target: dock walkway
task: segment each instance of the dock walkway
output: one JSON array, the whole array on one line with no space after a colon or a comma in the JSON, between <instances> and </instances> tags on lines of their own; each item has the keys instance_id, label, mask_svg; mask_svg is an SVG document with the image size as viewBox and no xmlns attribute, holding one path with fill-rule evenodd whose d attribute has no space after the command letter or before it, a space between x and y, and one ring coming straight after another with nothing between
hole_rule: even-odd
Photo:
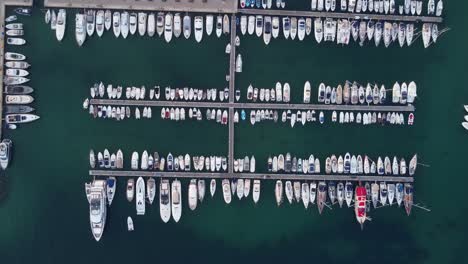
<instances>
[{"instance_id":1,"label":"dock walkway","mask_svg":"<svg viewBox=\"0 0 468 264\"><path fill-rule=\"evenodd\" d=\"M185 107L208 108L223 108L246 109L261 109L284 110L315 110L334 111L332 110L341 111L369 111L392 112L414 112L415 108L414 105L354 105L310 104L296 104L274 103L238 103L230 102L188 101L161 101L139 100L122 100L100 99L91 99L89 104L96 105L127 106L135 106L166 107Z\"/></svg>"},{"instance_id":2,"label":"dock walkway","mask_svg":"<svg viewBox=\"0 0 468 264\"><path fill-rule=\"evenodd\" d=\"M306 17L313 17L343 19L357 19L370 20L393 21L413 22L442 23L443 21L443 17L421 16L393 15L387 14L376 14L354 13L328 12L304 11L285 10L269 9L239 9L238 12L242 14L251 15L283 16Z\"/></svg>"},{"instance_id":3,"label":"dock walkway","mask_svg":"<svg viewBox=\"0 0 468 264\"><path fill-rule=\"evenodd\" d=\"M3 101L4 75L4 71L3 66L5 63L4 59L5 49L5 40L6 36L5 34L5 30L6 6L33 6L33 0L2 0L0 3L0 19L1 23L0 32L0 115L2 118L0 118L0 140L2 137L3 127Z\"/></svg>"},{"instance_id":4,"label":"dock walkway","mask_svg":"<svg viewBox=\"0 0 468 264\"><path fill-rule=\"evenodd\" d=\"M48 7L77 8L93 8L98 9L102 8L111 9L139 10L152 11L168 11L191 12L202 12L225 13L237 13L238 0L153 0L149 1L141 0L44 0L44 6Z\"/></svg>"},{"instance_id":5,"label":"dock walkway","mask_svg":"<svg viewBox=\"0 0 468 264\"><path fill-rule=\"evenodd\" d=\"M230 30L230 43L231 47L229 69L229 105L230 103L229 111L229 123L228 127L229 131L228 136L228 167L229 173L233 173L234 162L234 108L235 86L236 52L236 47L235 43L236 35L236 17L234 13L231 17Z\"/></svg>"},{"instance_id":6,"label":"dock walkway","mask_svg":"<svg viewBox=\"0 0 468 264\"><path fill-rule=\"evenodd\" d=\"M376 181L391 182L414 182L414 177L398 176L375 176L353 175L343 175L309 174L291 174L277 173L273 174L269 173L241 173L197 172L187 172L181 171L177 172L141 171L128 171L106 170L89 170L89 175L97 177L101 176L106 177L114 176L115 177L148 177L171 178L194 178L217 179L252 179L275 180L304 180L327 181L357 181L372 182Z\"/></svg>"}]
</instances>

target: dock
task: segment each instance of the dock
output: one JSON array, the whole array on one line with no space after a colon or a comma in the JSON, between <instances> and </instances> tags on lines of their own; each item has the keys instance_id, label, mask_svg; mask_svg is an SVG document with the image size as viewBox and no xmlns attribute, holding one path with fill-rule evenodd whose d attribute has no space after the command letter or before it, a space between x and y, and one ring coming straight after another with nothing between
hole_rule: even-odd
<instances>
[{"instance_id":1,"label":"dock","mask_svg":"<svg viewBox=\"0 0 468 264\"><path fill-rule=\"evenodd\" d=\"M409 183L414 182L414 177L398 176L375 176L353 175L302 174L291 174L277 173L273 174L269 173L231 173L209 172L189 172L179 171L177 172L173 171L169 172L151 171L136 171L100 170L89 170L89 175L95 177L144 177L167 178L193 178L216 179L250 179L273 180L291 180L314 181L350 181L357 182L355 181L370 182L396 182Z\"/></svg>"},{"instance_id":2,"label":"dock","mask_svg":"<svg viewBox=\"0 0 468 264\"><path fill-rule=\"evenodd\" d=\"M89 104L96 105L127 106L156 107L174 107L216 108L241 109L261 109L284 110L312 110L335 111L342 111L389 112L414 112L415 108L414 105L354 105L310 104L296 104L274 103L246 103L224 102L194 101L163 101L141 100L122 100L100 99L91 99Z\"/></svg>"},{"instance_id":3,"label":"dock","mask_svg":"<svg viewBox=\"0 0 468 264\"><path fill-rule=\"evenodd\" d=\"M3 127L3 104L4 74L4 70L3 66L5 63L4 59L5 49L5 40L6 36L4 27L6 15L6 7L9 6L28 6L28 7L33 5L33 0L2 0L0 3L0 20L2 24L0 28L0 115L2 118L0 118L0 128L4 128ZM2 135L3 130L0 129L0 140L3 134Z\"/></svg>"},{"instance_id":4,"label":"dock","mask_svg":"<svg viewBox=\"0 0 468 264\"><path fill-rule=\"evenodd\" d=\"M44 0L44 6L54 8L79 8L110 9L140 10L145 11L167 11L190 12L201 12L224 13L237 13L238 0L151 0L147 1L143 0Z\"/></svg>"},{"instance_id":5,"label":"dock","mask_svg":"<svg viewBox=\"0 0 468 264\"><path fill-rule=\"evenodd\" d=\"M247 8L245 9L239 9L239 14L252 15L275 16L309 17L315 18L318 17L323 18L346 19L371 20L412 22L433 23L443 23L443 17L429 16L415 16L401 15L381 14L359 13L330 12L304 11L285 10L269 9L255 9Z\"/></svg>"},{"instance_id":6,"label":"dock","mask_svg":"<svg viewBox=\"0 0 468 264\"><path fill-rule=\"evenodd\" d=\"M229 69L229 104L232 105L228 108L229 110L229 118L228 123L229 121L228 127L229 131L228 136L228 169L229 173L233 173L234 161L234 107L235 87L236 51L235 38L236 40L236 17L234 13L231 17L230 30L230 43L231 47Z\"/></svg>"}]
</instances>

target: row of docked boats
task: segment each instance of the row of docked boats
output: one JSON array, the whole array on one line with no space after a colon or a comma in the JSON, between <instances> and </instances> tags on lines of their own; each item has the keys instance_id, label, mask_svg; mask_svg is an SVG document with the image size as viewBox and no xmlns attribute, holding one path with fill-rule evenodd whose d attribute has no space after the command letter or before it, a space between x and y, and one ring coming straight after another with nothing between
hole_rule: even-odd
<instances>
[{"instance_id":1,"label":"row of docked boats","mask_svg":"<svg viewBox=\"0 0 468 264\"><path fill-rule=\"evenodd\" d=\"M165 99L169 101L217 101L219 98L219 101L229 101L229 90L227 87L223 89L212 88L206 89L187 87L181 88L177 88L165 87ZM240 100L240 91L236 93L236 100Z\"/></svg>"},{"instance_id":2,"label":"row of docked boats","mask_svg":"<svg viewBox=\"0 0 468 264\"><path fill-rule=\"evenodd\" d=\"M15 15L11 15L13 16L10 16L5 19L6 24L4 27L5 31L4 35L5 34L7 38L6 40L6 44L11 45L17 46L21 46L26 44L26 40L23 37L25 32L23 26L23 24L18 22L18 17Z\"/></svg>"},{"instance_id":3,"label":"row of docked boats","mask_svg":"<svg viewBox=\"0 0 468 264\"><path fill-rule=\"evenodd\" d=\"M161 118L164 119L178 121L182 121L186 120L186 112L189 119L194 119L198 121L203 120L203 115L200 108L188 108L187 110L184 108L164 108L164 106L161 110ZM206 120L212 120L223 125L227 125L228 121L228 113L226 109L223 110L219 109L206 109Z\"/></svg>"},{"instance_id":4,"label":"row of docked boats","mask_svg":"<svg viewBox=\"0 0 468 264\"><path fill-rule=\"evenodd\" d=\"M51 30L55 31L57 40L62 41L64 37L66 28L66 23L67 19L66 14L66 10L64 9L59 9L57 13L54 9L48 9L45 14L44 20L45 19L45 24L50 24Z\"/></svg>"},{"instance_id":5,"label":"row of docked boats","mask_svg":"<svg viewBox=\"0 0 468 264\"><path fill-rule=\"evenodd\" d=\"M413 204L413 186L409 183L364 182L364 187L360 181L356 186L351 182L321 181L317 182L285 181L277 180L275 186L275 197L278 207L283 203L284 195L290 204L302 202L306 210L311 204L316 204L320 215L325 206L331 208L335 203L341 207L345 204L349 209L354 207L356 219L362 226L367 219L367 215L373 204L374 208L395 205L399 206L404 205L406 213L410 215ZM150 177L145 181L141 176L136 181L132 178L127 180L126 191L126 197L129 202L135 201L136 215L145 215L147 203L151 206L154 202L159 186L159 209L162 222L167 223L172 218L175 222L179 222L182 214L182 189L181 182L177 179L171 181L162 177L158 186L154 178ZM100 240L104 231L107 215L107 206L111 205L115 197L117 181L115 177L110 177L106 180L95 180L90 183L85 183L85 189L90 208L90 220L91 230L96 241ZM254 204L259 202L261 191L261 181L257 179L253 180L240 178L231 180L225 179L221 180L222 195L226 204L231 204L234 195L240 200L246 198L252 193ZM206 184L204 179L191 179L188 185L187 198L188 206L192 211L196 209L199 203L203 202L206 192ZM209 184L211 198L216 194L217 181L212 178ZM133 221L130 216L127 220L129 232L134 229Z\"/></svg>"},{"instance_id":6,"label":"row of docked boats","mask_svg":"<svg viewBox=\"0 0 468 264\"><path fill-rule=\"evenodd\" d=\"M318 102L326 104L365 104L370 105L387 104L387 91L384 85L380 86L376 84L373 85L369 83L365 86L358 84L360 83L346 81L343 86L339 85L336 87L327 86L323 83L320 84L318 88ZM417 96L417 85L412 81L407 85L405 81L401 85L397 82L393 85L392 92L392 98L391 102L394 104L402 104L402 105L415 103L414 102ZM304 98L303 102L306 103L310 102L310 96L311 92L310 83L307 81L304 86Z\"/></svg>"},{"instance_id":7,"label":"row of docked boats","mask_svg":"<svg viewBox=\"0 0 468 264\"><path fill-rule=\"evenodd\" d=\"M169 43L173 37L178 38L183 34L186 39L190 38L193 32L194 37L197 42L201 42L205 31L209 37L213 32L220 38L222 34L229 34L230 30L230 20L228 14L215 16L209 14L205 17L201 16L195 16L193 20L191 16L187 14L182 16L180 13L166 13L160 12L156 14L155 13L119 11L101 10L94 10L88 9L83 13L77 12L75 19L75 33L77 42L80 47L83 44L87 36L90 37L95 33L100 37L107 31L112 29L116 38L122 36L125 40L129 35L135 35L138 31L138 35L143 36L147 35L151 38L157 34L160 38L163 34L166 42Z\"/></svg>"},{"instance_id":8,"label":"row of docked boats","mask_svg":"<svg viewBox=\"0 0 468 264\"><path fill-rule=\"evenodd\" d=\"M275 17L258 15L256 16L251 15L249 16L241 16L240 23L240 28L243 35L247 34L252 35L255 33L258 37L262 37L266 45L270 44L271 39L279 38L281 27L285 38L294 40L297 38L302 41L313 32L317 43L326 42L335 42L338 44L348 45L351 39L363 46L366 41L374 41L375 46L379 46L383 42L385 47L389 47L392 43L396 42L402 47L406 45L409 46L416 40L419 34L414 23L380 21L355 19L357 20L327 18L323 19L318 17L313 20L310 16L306 18L300 17ZM439 31L438 24L434 23L423 23L421 32L424 46L426 49L431 44L436 42L438 37L444 31Z\"/></svg>"},{"instance_id":9,"label":"row of docked boats","mask_svg":"<svg viewBox=\"0 0 468 264\"><path fill-rule=\"evenodd\" d=\"M104 151L102 152L98 152L96 156L93 149L91 149L89 153L89 163L91 168L96 168L119 169L123 169L123 153L120 149L115 153L110 153L108 149L104 149Z\"/></svg>"},{"instance_id":10,"label":"row of docked boats","mask_svg":"<svg viewBox=\"0 0 468 264\"><path fill-rule=\"evenodd\" d=\"M290 124L293 129L296 123L302 123L303 126L307 123L319 121L322 125L325 121L325 115L323 111L320 111L317 118L315 110L300 111L294 112L290 110L286 110L282 112L281 116L279 116L278 111L268 110L251 110L250 115L250 123L253 125L262 121L268 120L272 120L276 123L280 117L281 118L281 122L285 123L289 120ZM241 112L241 117L243 120L244 114L243 109ZM236 122L236 115L234 118Z\"/></svg>"},{"instance_id":11,"label":"row of docked boats","mask_svg":"<svg viewBox=\"0 0 468 264\"><path fill-rule=\"evenodd\" d=\"M379 124L383 125L387 124L396 125L405 125L405 117L403 113L393 112L387 112L386 114L381 112L375 113L377 112L369 112L365 113L358 112L355 116L354 112L339 112L339 115L336 111L332 111L332 122L337 122L340 124L344 124L353 123L365 125ZM413 125L414 121L414 114L410 113L406 124Z\"/></svg>"},{"instance_id":12,"label":"row of docked boats","mask_svg":"<svg viewBox=\"0 0 468 264\"><path fill-rule=\"evenodd\" d=\"M423 12L423 1L419 0L311 0L311 10L323 12L335 12L333 11L356 13L396 14L403 15L415 15L420 16ZM427 0L427 15L432 15L441 16L443 9L443 1L439 0L435 3L436 0Z\"/></svg>"},{"instance_id":13,"label":"row of docked boats","mask_svg":"<svg viewBox=\"0 0 468 264\"><path fill-rule=\"evenodd\" d=\"M253 155L249 158L248 156L243 157L245 158L234 159L233 164L233 168L234 172L246 172L255 173L256 169L256 161L254 156Z\"/></svg>"},{"instance_id":14,"label":"row of docked boats","mask_svg":"<svg viewBox=\"0 0 468 264\"><path fill-rule=\"evenodd\" d=\"M271 9L275 6L279 9L280 8L284 9L286 5L286 0L239 0L239 4L241 8L256 8ZM275 5L272 4L275 2Z\"/></svg>"},{"instance_id":15,"label":"row of docked boats","mask_svg":"<svg viewBox=\"0 0 468 264\"><path fill-rule=\"evenodd\" d=\"M282 102L289 103L291 98L291 90L290 86L287 82L283 84L279 82L275 83L275 88L261 88L253 87L251 83L247 89L247 100L255 102L259 101L260 102Z\"/></svg>"},{"instance_id":16,"label":"row of docked boats","mask_svg":"<svg viewBox=\"0 0 468 264\"><path fill-rule=\"evenodd\" d=\"M129 106L125 107L124 106L96 105L89 104L89 100L87 98L83 104L83 109L89 109L88 113L95 118L114 119L118 121L131 118L132 116L132 112ZM143 107L141 111L139 107L135 107L134 114L135 119L139 119L143 118L150 119L152 118L152 107Z\"/></svg>"}]
</instances>

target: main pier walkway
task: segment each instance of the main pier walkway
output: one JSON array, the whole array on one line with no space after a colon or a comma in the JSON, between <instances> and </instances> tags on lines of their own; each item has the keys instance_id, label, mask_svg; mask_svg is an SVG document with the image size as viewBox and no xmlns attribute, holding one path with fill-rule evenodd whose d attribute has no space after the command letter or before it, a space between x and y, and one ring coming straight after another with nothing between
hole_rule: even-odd
<instances>
[{"instance_id":1,"label":"main pier walkway","mask_svg":"<svg viewBox=\"0 0 468 264\"><path fill-rule=\"evenodd\" d=\"M301 174L287 174L277 173L273 174L269 173L237 173L191 172L169 172L147 171L128 171L106 170L90 170L88 175L99 177L99 176L108 177L112 176L117 177L148 177L171 178L195 178L218 179L253 179L276 180L304 180L327 181L360 181L371 182L375 181L382 182L414 182L414 177L394 176L374 176L352 175Z\"/></svg>"},{"instance_id":2,"label":"main pier walkway","mask_svg":"<svg viewBox=\"0 0 468 264\"><path fill-rule=\"evenodd\" d=\"M44 5L47 7L80 8L93 8L120 9L153 11L151 10L164 11L196 12L230 13L236 13L237 11L238 0L150 0L152 1L144 0L44 0Z\"/></svg>"},{"instance_id":3,"label":"main pier walkway","mask_svg":"<svg viewBox=\"0 0 468 264\"><path fill-rule=\"evenodd\" d=\"M332 110L341 111L370 111L393 112L414 112L416 108L412 105L349 105L341 104L343 105L321 104L296 104L274 103L245 103L223 102L213 102L205 101L201 102L195 101L160 101L138 100L120 100L98 99L91 99L89 104L98 105L125 106L135 106L166 107L184 107L207 108L223 108L246 109L261 109L284 110L315 110L334 111Z\"/></svg>"}]
</instances>

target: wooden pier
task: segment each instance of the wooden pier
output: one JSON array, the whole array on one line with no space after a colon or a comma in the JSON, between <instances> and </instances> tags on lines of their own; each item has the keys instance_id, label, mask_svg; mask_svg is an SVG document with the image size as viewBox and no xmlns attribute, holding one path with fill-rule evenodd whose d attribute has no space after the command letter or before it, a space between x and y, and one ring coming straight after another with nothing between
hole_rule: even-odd
<instances>
[{"instance_id":1,"label":"wooden pier","mask_svg":"<svg viewBox=\"0 0 468 264\"><path fill-rule=\"evenodd\" d=\"M212 108L245 109L261 109L284 110L312 110L335 111L358 111L369 112L367 111L376 112L374 111L383 112L414 112L416 108L412 105L354 105L310 104L296 104L274 103L245 103L223 102L195 101L175 101L129 100L91 99L89 104L96 105L127 106L138 106L145 107L143 106L158 107L179 107ZM229 120L233 119L231 116Z\"/></svg>"},{"instance_id":2,"label":"wooden pier","mask_svg":"<svg viewBox=\"0 0 468 264\"><path fill-rule=\"evenodd\" d=\"M288 10L266 9L240 9L238 11L240 14L251 15L284 16L303 17L313 17L341 19L353 19L370 20L393 21L413 22L434 23L443 23L443 17L421 16L395 15L385 14L352 13L332 12L301 11Z\"/></svg>"},{"instance_id":3,"label":"wooden pier","mask_svg":"<svg viewBox=\"0 0 468 264\"><path fill-rule=\"evenodd\" d=\"M291 180L314 181L345 181L380 182L414 182L414 177L398 176L381 176L383 175L376 176L352 175L346 174L348 175L305 174L263 173L233 173L211 172L189 172L181 171L177 172L173 171L169 172L151 171L138 171L100 170L89 170L89 175L96 177L111 177L109 176L118 177L141 177L170 178L193 178L216 179L251 179L274 180Z\"/></svg>"},{"instance_id":4,"label":"wooden pier","mask_svg":"<svg viewBox=\"0 0 468 264\"><path fill-rule=\"evenodd\" d=\"M0 20L2 24L0 28L0 115L2 118L0 118L0 139L2 138L3 132L3 100L4 78L4 70L3 66L5 63L4 59L5 49L5 39L6 37L4 25L6 16L6 6L33 6L33 0L2 0L0 3Z\"/></svg>"},{"instance_id":5,"label":"wooden pier","mask_svg":"<svg viewBox=\"0 0 468 264\"><path fill-rule=\"evenodd\" d=\"M229 128L228 141L228 169L229 173L233 173L234 161L234 103L235 91L236 57L236 47L235 43L236 35L236 17L234 13L231 17L230 30L230 43L231 47L229 67L229 105L230 103L229 111L228 130Z\"/></svg>"}]
</instances>

